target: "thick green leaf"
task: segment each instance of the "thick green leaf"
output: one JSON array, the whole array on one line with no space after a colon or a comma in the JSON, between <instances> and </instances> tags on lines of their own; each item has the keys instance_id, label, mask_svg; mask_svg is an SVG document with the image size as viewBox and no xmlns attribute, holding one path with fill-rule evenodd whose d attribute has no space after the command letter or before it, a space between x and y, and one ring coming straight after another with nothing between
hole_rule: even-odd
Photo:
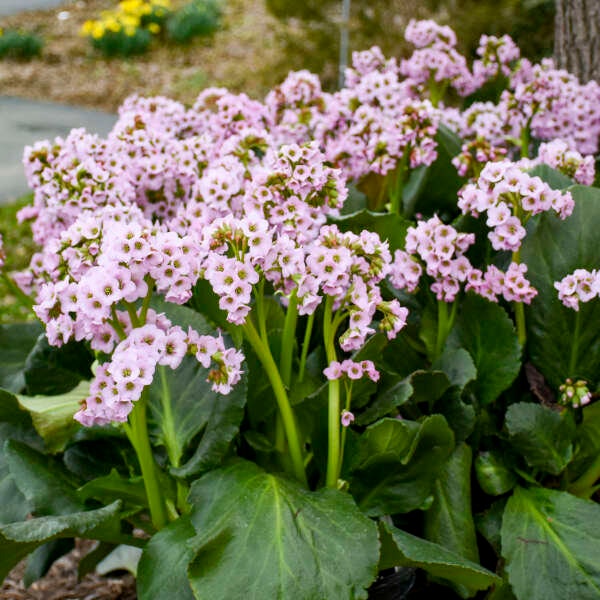
<instances>
[{"instance_id":1,"label":"thick green leaf","mask_svg":"<svg viewBox=\"0 0 600 600\"><path fill-rule=\"evenodd\" d=\"M573 455L573 440L576 432L572 412L565 410L558 412L538 404L521 402L510 406L506 414L506 427L509 434L512 447L522 455L530 466L558 475L567 466Z\"/></svg>"},{"instance_id":2,"label":"thick green leaf","mask_svg":"<svg viewBox=\"0 0 600 600\"><path fill-rule=\"evenodd\" d=\"M0 444L4 445L5 441L12 439L22 441L34 446L41 448L44 444L35 431L30 415L20 407L16 396L4 390L0 390ZM17 487L10 471L5 452L0 452L0 524L8 523L25 519L32 507Z\"/></svg>"},{"instance_id":3,"label":"thick green leaf","mask_svg":"<svg viewBox=\"0 0 600 600\"><path fill-rule=\"evenodd\" d=\"M578 313L565 307L559 300L553 284L578 268L596 270L600 264L600 245L597 240L600 227L600 189L576 185L569 189L575 201L574 213L563 222L551 213L544 213L534 225L524 241L521 252L522 259L529 266L527 275L538 294L526 311L528 335L528 347L532 361L550 383L557 387L567 378L580 378L595 382L600 372L600 302L596 301L581 304Z\"/></svg>"},{"instance_id":4,"label":"thick green leaf","mask_svg":"<svg viewBox=\"0 0 600 600\"><path fill-rule=\"evenodd\" d=\"M465 588L472 594L479 590L485 589L501 581L497 576L479 565L439 545L417 537L396 528L384 522L380 522L379 526L381 545L381 557L380 568L384 569L396 566L405 566L421 568L434 577Z\"/></svg>"},{"instance_id":5,"label":"thick green leaf","mask_svg":"<svg viewBox=\"0 0 600 600\"><path fill-rule=\"evenodd\" d=\"M27 564L25 572L23 576L23 583L25 587L29 587L33 583L45 575L56 560L72 550L74 547L74 540L69 538L64 538L51 541L46 543L34 550L27 560Z\"/></svg>"},{"instance_id":6,"label":"thick green leaf","mask_svg":"<svg viewBox=\"0 0 600 600\"><path fill-rule=\"evenodd\" d=\"M151 600L194 600L188 579L187 572L188 565L194 556L194 551L187 543L196 533L188 517L184 516L176 520L153 536L145 547L138 565L137 580L137 591L139 598Z\"/></svg>"},{"instance_id":7,"label":"thick green leaf","mask_svg":"<svg viewBox=\"0 0 600 600\"><path fill-rule=\"evenodd\" d=\"M361 426L371 424L382 417L390 415L397 407L402 405L409 400L413 393L413 387L406 379L396 376L391 376L387 377L383 375L381 385L381 390L365 411L356 418L356 424Z\"/></svg>"},{"instance_id":8,"label":"thick green leaf","mask_svg":"<svg viewBox=\"0 0 600 600\"><path fill-rule=\"evenodd\" d=\"M444 394L436 403L434 407L434 412L442 414L454 432L456 441L458 443L465 441L471 434L474 430L477 419L476 413L474 407L461 399L461 393L459 388L453 387Z\"/></svg>"},{"instance_id":9,"label":"thick green leaf","mask_svg":"<svg viewBox=\"0 0 600 600\"><path fill-rule=\"evenodd\" d=\"M454 450L434 487L434 501L430 509L424 513L425 525L425 537L429 540L438 544L476 563L480 562L476 539L475 530L471 506L471 472L472 452L469 445L462 443Z\"/></svg>"},{"instance_id":10,"label":"thick green leaf","mask_svg":"<svg viewBox=\"0 0 600 600\"><path fill-rule=\"evenodd\" d=\"M39 322L17 324L0 325L0 387L15 393L23 391L25 384L25 364L29 354L44 329Z\"/></svg>"},{"instance_id":11,"label":"thick green leaf","mask_svg":"<svg viewBox=\"0 0 600 600\"><path fill-rule=\"evenodd\" d=\"M468 294L464 302L456 323L449 337L448 344L451 348L464 348L471 356L478 375L474 385L475 394L481 404L488 404L492 402L513 383L520 369L521 348L512 322L502 307L473 294Z\"/></svg>"},{"instance_id":12,"label":"thick green leaf","mask_svg":"<svg viewBox=\"0 0 600 600\"><path fill-rule=\"evenodd\" d=\"M517 482L517 478L514 472L506 465L499 452L493 451L479 452L475 462L475 470L477 479L480 486L485 493L496 496L506 493L515 486Z\"/></svg>"},{"instance_id":13,"label":"thick green leaf","mask_svg":"<svg viewBox=\"0 0 600 600\"><path fill-rule=\"evenodd\" d=\"M4 579L11 569L22 559L44 543L63 538L86 537L92 539L105 536L109 530L118 531L119 522L120 502L116 501L111 505L95 510L74 513L58 516L48 516L0 526L0 580Z\"/></svg>"},{"instance_id":14,"label":"thick green leaf","mask_svg":"<svg viewBox=\"0 0 600 600\"><path fill-rule=\"evenodd\" d=\"M446 374L451 385L456 386L461 390L470 382L476 379L477 375L477 370L472 359L470 354L463 348L451 348L447 346L441 356L431 367L435 370L442 371Z\"/></svg>"},{"instance_id":15,"label":"thick green leaf","mask_svg":"<svg viewBox=\"0 0 600 600\"><path fill-rule=\"evenodd\" d=\"M96 572L101 575L105 575L114 571L127 571L135 577L137 574L138 565L142 552L141 548L124 544L121 544L116 547L97 564L96 568Z\"/></svg>"},{"instance_id":16,"label":"thick green leaf","mask_svg":"<svg viewBox=\"0 0 600 600\"><path fill-rule=\"evenodd\" d=\"M310 492L295 482L261 471L256 465L246 462L237 462L226 468L210 472L192 485L189 501L193 507L190 519L198 534L191 542L197 553L189 569L191 586L197 598L209 598L213 600L237 598L257 599L272 598L288 598L297 600L367 598L366 589L375 577L378 557L377 526L359 511L349 495L332 489Z\"/></svg>"},{"instance_id":17,"label":"thick green leaf","mask_svg":"<svg viewBox=\"0 0 600 600\"><path fill-rule=\"evenodd\" d=\"M76 488L72 479L64 467L58 460L38 452L29 446L21 442L10 440L4 444L4 452L9 469L17 487L31 505L35 513L45 515L62 515L84 510L84 506L77 496Z\"/></svg>"},{"instance_id":18,"label":"thick green leaf","mask_svg":"<svg viewBox=\"0 0 600 600\"><path fill-rule=\"evenodd\" d=\"M364 209L357 212L337 217L331 217L330 221L337 225L341 231L350 231L359 235L365 229L372 232L377 233L382 241L388 240L390 252L403 248L407 230L411 226L411 222L396 214L374 212Z\"/></svg>"},{"instance_id":19,"label":"thick green leaf","mask_svg":"<svg viewBox=\"0 0 600 600\"><path fill-rule=\"evenodd\" d=\"M502 554L506 561L506 568L512 588L519 600L541 600L558 599L597 600L600 596L600 506L596 503L578 498L567 493L541 488L524 489L516 488L505 509L502 526Z\"/></svg>"},{"instance_id":20,"label":"thick green leaf","mask_svg":"<svg viewBox=\"0 0 600 600\"><path fill-rule=\"evenodd\" d=\"M576 439L576 451L573 460L569 466L569 475L571 480L578 478L587 469L600 453L600 402L595 402L583 408L583 421L577 426Z\"/></svg>"},{"instance_id":21,"label":"thick green leaf","mask_svg":"<svg viewBox=\"0 0 600 600\"><path fill-rule=\"evenodd\" d=\"M441 398L451 385L447 375L441 371L416 371L411 375L410 380L413 390L413 394L411 399L413 403L427 402L431 408L435 402Z\"/></svg>"},{"instance_id":22,"label":"thick green leaf","mask_svg":"<svg viewBox=\"0 0 600 600\"><path fill-rule=\"evenodd\" d=\"M435 481L443 470L446 461L454 447L454 435L441 414L425 418L422 422L393 419L384 419L367 428L359 441L355 457L350 468L352 472L350 490L363 512L371 516L408 512L420 507L432 492Z\"/></svg>"},{"instance_id":23,"label":"thick green leaf","mask_svg":"<svg viewBox=\"0 0 600 600\"><path fill-rule=\"evenodd\" d=\"M211 389L211 383L207 381L208 371L197 362L194 357L186 357L179 368L174 371L165 367L159 367L154 381L150 389L151 409L156 425L155 432L157 442L165 446L174 472L181 476L196 475L219 465L238 431L243 417L246 398L246 388L245 379L239 382L228 395L221 395ZM192 455L188 452L194 440Z\"/></svg>"},{"instance_id":24,"label":"thick green leaf","mask_svg":"<svg viewBox=\"0 0 600 600\"><path fill-rule=\"evenodd\" d=\"M73 435L80 427L79 423L73 419L74 414L79 410L81 401L89 395L90 383L86 381L81 383L74 389L61 395L51 396L18 396L19 404L30 413L35 429L45 442L46 449L52 453L63 451L66 445L71 439Z\"/></svg>"},{"instance_id":25,"label":"thick green leaf","mask_svg":"<svg viewBox=\"0 0 600 600\"><path fill-rule=\"evenodd\" d=\"M92 377L91 366L95 357L83 342L70 342L58 348L50 346L45 335L41 333L27 358L24 365L25 392L28 396L63 394L71 390L83 379L88 379Z\"/></svg>"},{"instance_id":26,"label":"thick green leaf","mask_svg":"<svg viewBox=\"0 0 600 600\"><path fill-rule=\"evenodd\" d=\"M541 164L528 171L529 175L539 177L553 189L558 190L563 190L573 185L574 181L569 177L561 172L545 164Z\"/></svg>"},{"instance_id":27,"label":"thick green leaf","mask_svg":"<svg viewBox=\"0 0 600 600\"><path fill-rule=\"evenodd\" d=\"M475 522L478 532L487 540L498 556L500 556L501 550L501 531L503 515L507 501L506 497L497 500L484 512L475 515Z\"/></svg>"},{"instance_id":28,"label":"thick green leaf","mask_svg":"<svg viewBox=\"0 0 600 600\"><path fill-rule=\"evenodd\" d=\"M418 179L423 176L423 180L413 184L416 189L416 193L409 189L403 199L404 203L404 211L407 216L412 216L416 211L428 216L438 212L446 211L454 214L457 212L456 201L457 192L464 182L451 162L452 158L460 153L462 143L459 137L445 125L441 124L435 137L437 144L438 157L434 163L425 169L423 175L417 175Z\"/></svg>"},{"instance_id":29,"label":"thick green leaf","mask_svg":"<svg viewBox=\"0 0 600 600\"><path fill-rule=\"evenodd\" d=\"M97 478L90 481L77 490L78 497L83 501L93 498L102 502L107 503L119 499L127 505L142 507L147 506L147 498L142 476L131 478L121 476L114 468L109 475Z\"/></svg>"}]
</instances>

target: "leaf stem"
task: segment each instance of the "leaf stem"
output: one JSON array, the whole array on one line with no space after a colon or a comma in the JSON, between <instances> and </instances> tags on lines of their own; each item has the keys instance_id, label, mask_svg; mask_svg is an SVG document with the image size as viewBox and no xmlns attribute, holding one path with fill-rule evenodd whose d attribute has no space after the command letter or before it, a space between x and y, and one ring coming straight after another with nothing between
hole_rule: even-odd
<instances>
[{"instance_id":1,"label":"leaf stem","mask_svg":"<svg viewBox=\"0 0 600 600\"><path fill-rule=\"evenodd\" d=\"M298 315L297 302L297 293L295 289L290 296L285 318L282 336L282 340L280 360L280 369L281 377L285 386L289 389L291 382L291 377L293 354Z\"/></svg>"},{"instance_id":2,"label":"leaf stem","mask_svg":"<svg viewBox=\"0 0 600 600\"><path fill-rule=\"evenodd\" d=\"M585 472L567 488L569 492L579 497L586 498L590 498L596 489L595 484L600 478L600 454L598 454L595 459Z\"/></svg>"},{"instance_id":3,"label":"leaf stem","mask_svg":"<svg viewBox=\"0 0 600 600\"><path fill-rule=\"evenodd\" d=\"M298 382L303 382L305 373L307 359L315 316L315 311L308 316L303 342L301 354L299 368L298 378Z\"/></svg>"},{"instance_id":4,"label":"leaf stem","mask_svg":"<svg viewBox=\"0 0 600 600\"><path fill-rule=\"evenodd\" d=\"M526 324L524 306L523 302L514 302L513 304L515 316L515 322L518 340L523 350L527 341ZM520 251L518 250L513 252L512 257L512 261L520 265Z\"/></svg>"},{"instance_id":5,"label":"leaf stem","mask_svg":"<svg viewBox=\"0 0 600 600\"><path fill-rule=\"evenodd\" d=\"M336 489L339 476L340 448L340 383L339 379L333 379L328 381L328 455L326 477L326 486L332 488ZM323 334L327 360L328 364L337 359L334 340L335 334L334 320L332 312L333 298L329 295L326 300L325 307L323 325Z\"/></svg>"},{"instance_id":6,"label":"leaf stem","mask_svg":"<svg viewBox=\"0 0 600 600\"><path fill-rule=\"evenodd\" d=\"M149 505L152 523L158 531L168 523L167 511L165 502L158 479L157 469L148 437L147 420L147 410L148 392L145 388L140 399L135 403L132 411L129 416L129 423L124 424L125 431L135 451L139 461L147 497Z\"/></svg>"},{"instance_id":7,"label":"leaf stem","mask_svg":"<svg viewBox=\"0 0 600 600\"><path fill-rule=\"evenodd\" d=\"M308 486L302 454L302 448L294 415L285 387L268 345L260 336L251 320L247 319L242 328L246 338L259 358L268 376L279 407L291 457L295 477L304 485Z\"/></svg>"}]
</instances>

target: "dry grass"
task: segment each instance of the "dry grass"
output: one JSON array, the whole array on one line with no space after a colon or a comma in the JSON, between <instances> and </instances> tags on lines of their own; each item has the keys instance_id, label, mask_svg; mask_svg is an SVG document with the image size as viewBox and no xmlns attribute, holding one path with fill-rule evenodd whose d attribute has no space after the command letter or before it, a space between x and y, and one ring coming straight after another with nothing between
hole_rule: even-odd
<instances>
[{"instance_id":1,"label":"dry grass","mask_svg":"<svg viewBox=\"0 0 600 600\"><path fill-rule=\"evenodd\" d=\"M28 62L0 61L0 94L60 102L115 111L125 97L134 92L144 95L166 95L190 104L204 87L214 85L225 86L234 91L243 91L254 97L260 97L286 74L282 68L273 68L280 63L282 25L268 13L262 0L226 0L223 28L210 39L197 41L189 46L175 46L156 39L148 54L129 59L105 59L94 52L87 40L77 35L82 23L105 9L114 7L116 0L81 0L65 3L57 9L24 13L2 19L2 27L17 27L35 31L45 38L45 45L42 56ZM69 18L61 21L57 17L60 11L69 11Z\"/></svg>"}]
</instances>

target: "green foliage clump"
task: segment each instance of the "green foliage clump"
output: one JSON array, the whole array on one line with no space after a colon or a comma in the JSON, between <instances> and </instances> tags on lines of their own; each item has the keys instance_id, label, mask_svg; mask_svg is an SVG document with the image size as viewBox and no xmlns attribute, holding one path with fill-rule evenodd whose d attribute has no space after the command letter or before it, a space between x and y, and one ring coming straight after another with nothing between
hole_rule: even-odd
<instances>
[{"instance_id":1,"label":"green foliage clump","mask_svg":"<svg viewBox=\"0 0 600 600\"><path fill-rule=\"evenodd\" d=\"M17 30L8 30L4 31L0 30L0 58L29 59L40 54L43 46L43 41L41 37L33 33Z\"/></svg>"},{"instance_id":2,"label":"green foliage clump","mask_svg":"<svg viewBox=\"0 0 600 600\"><path fill-rule=\"evenodd\" d=\"M123 57L142 54L146 52L149 47L152 40L152 36L149 30L141 28L137 28L133 31L127 32L125 30L113 31L107 31L100 37L92 40L93 47L99 51L105 56L109 57L122 56Z\"/></svg>"},{"instance_id":3,"label":"green foliage clump","mask_svg":"<svg viewBox=\"0 0 600 600\"><path fill-rule=\"evenodd\" d=\"M196 37L201 37L210 35L220 28L222 13L218 0L194 0L172 14L167 22L166 28L168 37L171 41L182 44L188 43Z\"/></svg>"}]
</instances>

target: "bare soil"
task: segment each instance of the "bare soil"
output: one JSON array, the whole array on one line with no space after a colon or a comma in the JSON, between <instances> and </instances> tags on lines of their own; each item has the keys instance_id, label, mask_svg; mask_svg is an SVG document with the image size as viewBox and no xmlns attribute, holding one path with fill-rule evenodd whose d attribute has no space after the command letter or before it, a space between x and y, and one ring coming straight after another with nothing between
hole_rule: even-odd
<instances>
[{"instance_id":1,"label":"bare soil","mask_svg":"<svg viewBox=\"0 0 600 600\"><path fill-rule=\"evenodd\" d=\"M77 566L81 558L92 549L94 543L86 540L78 540L74 550L55 562L45 577L34 583L28 589L23 586L22 579L25 568L25 560L13 569L0 588L0 599L5 600L133 600L137 598L134 578L129 573L119 577L103 577L96 574L88 574L78 582L77 575Z\"/></svg>"}]
</instances>

